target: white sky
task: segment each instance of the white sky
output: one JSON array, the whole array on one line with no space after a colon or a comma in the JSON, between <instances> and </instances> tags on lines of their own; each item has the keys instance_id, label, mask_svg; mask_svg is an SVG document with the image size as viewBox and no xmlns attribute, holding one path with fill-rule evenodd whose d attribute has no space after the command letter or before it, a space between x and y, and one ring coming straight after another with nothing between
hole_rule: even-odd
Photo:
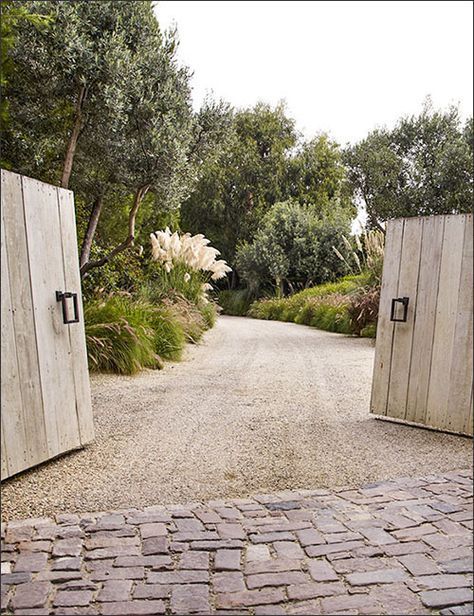
<instances>
[{"instance_id":1,"label":"white sky","mask_svg":"<svg viewBox=\"0 0 474 616\"><path fill-rule=\"evenodd\" d=\"M261 100L275 105L281 98L286 101L289 115L295 118L298 127L308 139L320 131L327 132L342 144L359 140L377 125L393 125L401 115L420 112L424 97L431 95L434 105L443 107L458 102L464 116L472 114L473 92L473 4L469 1L413 2L275 1L183 1L161 0L155 9L162 28L177 24L180 41L179 59L194 71L192 83L194 103L197 109L208 91L238 107L252 105Z\"/></svg>"}]
</instances>

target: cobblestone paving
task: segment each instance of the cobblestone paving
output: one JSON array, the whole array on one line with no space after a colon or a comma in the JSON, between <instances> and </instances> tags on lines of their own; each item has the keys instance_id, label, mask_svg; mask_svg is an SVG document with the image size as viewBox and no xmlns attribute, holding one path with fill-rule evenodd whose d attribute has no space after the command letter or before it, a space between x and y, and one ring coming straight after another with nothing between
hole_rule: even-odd
<instances>
[{"instance_id":1,"label":"cobblestone paving","mask_svg":"<svg viewBox=\"0 0 474 616\"><path fill-rule=\"evenodd\" d=\"M243 499L223 500L166 507L160 506L90 514L58 514L55 519L31 519L11 522L2 527L2 613L24 615L69 614L137 615L174 614L443 614L473 614L472 567L472 471L458 471L435 476L379 482L356 489L292 491Z\"/></svg>"}]
</instances>

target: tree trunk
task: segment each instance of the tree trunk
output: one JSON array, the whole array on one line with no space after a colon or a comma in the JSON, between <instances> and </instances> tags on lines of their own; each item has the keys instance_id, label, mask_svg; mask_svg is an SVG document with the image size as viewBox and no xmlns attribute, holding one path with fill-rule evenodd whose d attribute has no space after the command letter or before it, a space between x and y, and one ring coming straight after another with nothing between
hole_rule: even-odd
<instances>
[{"instance_id":1,"label":"tree trunk","mask_svg":"<svg viewBox=\"0 0 474 616\"><path fill-rule=\"evenodd\" d=\"M64 162L60 185L64 188L68 188L73 165L73 162L78 140L82 125L82 112L87 90L86 86L82 86L77 100L73 127L69 139Z\"/></svg>"},{"instance_id":2,"label":"tree trunk","mask_svg":"<svg viewBox=\"0 0 474 616\"><path fill-rule=\"evenodd\" d=\"M103 194L102 196L97 197L95 201L90 215L86 232L81 246L80 263L80 268L89 261L91 248L96 231L102 208L103 204Z\"/></svg>"},{"instance_id":3,"label":"tree trunk","mask_svg":"<svg viewBox=\"0 0 474 616\"><path fill-rule=\"evenodd\" d=\"M114 248L106 255L100 259L95 261L88 261L81 265L80 270L81 277L84 277L91 269L100 267L111 261L115 256L129 247L134 245L135 235L135 223L137 213L143 199L147 193L151 185L146 185L141 187L136 191L132 208L130 209L128 223L128 235L126 239Z\"/></svg>"}]
</instances>

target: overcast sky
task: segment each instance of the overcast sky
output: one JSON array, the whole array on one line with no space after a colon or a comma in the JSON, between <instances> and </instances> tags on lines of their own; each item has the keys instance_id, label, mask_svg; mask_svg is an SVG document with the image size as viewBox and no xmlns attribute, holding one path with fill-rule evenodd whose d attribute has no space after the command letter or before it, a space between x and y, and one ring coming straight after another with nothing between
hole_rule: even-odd
<instances>
[{"instance_id":1,"label":"overcast sky","mask_svg":"<svg viewBox=\"0 0 474 616\"><path fill-rule=\"evenodd\" d=\"M208 91L238 107L253 105L259 100L273 104L284 98L290 115L307 138L325 130L342 144L360 139L376 126L393 124L401 115L420 112L424 97L430 94L435 105L444 107L458 102L464 116L472 113L472 83L473 7L472 2L412 2L232 1L183 1L161 0L155 9L162 28L177 25L180 39L179 58L195 72L192 82L194 103L197 108Z\"/></svg>"}]
</instances>

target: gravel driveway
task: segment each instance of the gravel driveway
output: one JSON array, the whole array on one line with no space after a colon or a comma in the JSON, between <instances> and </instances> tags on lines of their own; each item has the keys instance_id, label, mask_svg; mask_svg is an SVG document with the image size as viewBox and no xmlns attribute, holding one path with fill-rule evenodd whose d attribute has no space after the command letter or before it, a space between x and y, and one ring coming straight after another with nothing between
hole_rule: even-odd
<instances>
[{"instance_id":1,"label":"gravel driveway","mask_svg":"<svg viewBox=\"0 0 474 616\"><path fill-rule=\"evenodd\" d=\"M66 455L2 484L2 518L49 515L57 511L93 511L246 495L258 492L361 484L380 479L448 471L468 467L471 463L472 445L469 439L377 420L368 413L374 347L371 341L324 332L293 324L221 316L215 328L209 332L201 345L189 349L187 360L159 372L149 371L132 378L106 375L91 378L96 426L96 441L86 449Z\"/></svg>"}]
</instances>

